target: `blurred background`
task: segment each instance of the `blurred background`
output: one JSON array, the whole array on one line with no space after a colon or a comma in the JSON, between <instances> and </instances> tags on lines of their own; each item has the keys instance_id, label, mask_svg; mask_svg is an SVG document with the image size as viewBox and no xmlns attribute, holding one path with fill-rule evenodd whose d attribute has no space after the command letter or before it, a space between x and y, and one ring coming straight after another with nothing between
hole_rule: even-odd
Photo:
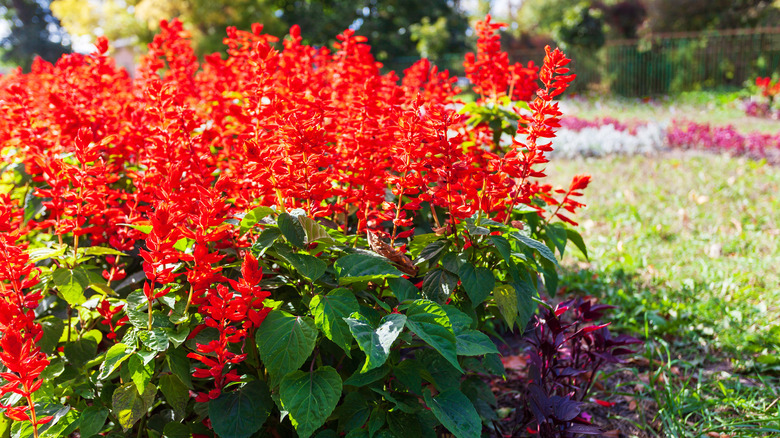
<instances>
[{"instance_id":1,"label":"blurred background","mask_svg":"<svg viewBox=\"0 0 780 438\"><path fill-rule=\"evenodd\" d=\"M162 20L178 16L193 34L199 55L223 51L222 39L228 25L247 30L253 22L263 23L267 32L280 36L293 24L300 24L305 43L327 45L344 29L351 28L368 37L377 59L389 69L400 71L424 56L461 77L463 53L474 49L470 23L491 12L495 19L510 24L502 36L513 61L542 61L544 44L561 46L575 61L574 67L579 77L572 92L609 91L626 96L644 96L695 90L737 88L753 77L771 75L780 63L780 0L430 0L423 2L415 0L0 0L0 51L3 71L18 65L28 69L35 55L52 62L68 51L89 52L96 37L104 34L112 42L118 61L132 71L134 58L145 50Z\"/></svg>"}]
</instances>

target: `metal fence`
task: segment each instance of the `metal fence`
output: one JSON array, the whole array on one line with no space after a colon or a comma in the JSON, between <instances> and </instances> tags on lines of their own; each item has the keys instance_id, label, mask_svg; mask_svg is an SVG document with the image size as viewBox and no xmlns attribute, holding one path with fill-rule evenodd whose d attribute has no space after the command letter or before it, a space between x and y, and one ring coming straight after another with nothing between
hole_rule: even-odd
<instances>
[{"instance_id":1,"label":"metal fence","mask_svg":"<svg viewBox=\"0 0 780 438\"><path fill-rule=\"evenodd\" d=\"M706 89L738 88L758 76L769 76L780 71L780 27L716 31L696 33L674 33L657 35L641 40L610 40L605 47L604 64L605 75L611 91L620 95L640 96Z\"/></svg>"},{"instance_id":2,"label":"metal fence","mask_svg":"<svg viewBox=\"0 0 780 438\"><path fill-rule=\"evenodd\" d=\"M626 96L647 96L697 90L740 88L758 76L769 76L780 73L780 27L658 34L639 40L610 40L599 52L571 49L566 52L573 60L570 66L577 77L571 89L574 93L594 89ZM539 66L545 56L542 49L510 50L510 60L525 63L532 59ZM441 69L448 68L453 75L463 76L463 55L444 55L437 63ZM406 57L386 62L385 67L401 74L403 70L420 58Z\"/></svg>"}]
</instances>

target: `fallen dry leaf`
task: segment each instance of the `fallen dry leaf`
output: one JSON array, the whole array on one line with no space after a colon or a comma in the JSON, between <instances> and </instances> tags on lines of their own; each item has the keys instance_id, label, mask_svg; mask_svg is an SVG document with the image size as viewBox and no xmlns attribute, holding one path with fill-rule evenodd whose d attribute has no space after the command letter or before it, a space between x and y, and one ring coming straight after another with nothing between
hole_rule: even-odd
<instances>
[{"instance_id":1,"label":"fallen dry leaf","mask_svg":"<svg viewBox=\"0 0 780 438\"><path fill-rule=\"evenodd\" d=\"M526 355L519 355L515 356L505 356L501 358L504 367L508 369L521 370L525 368L527 363L527 359Z\"/></svg>"},{"instance_id":2,"label":"fallen dry leaf","mask_svg":"<svg viewBox=\"0 0 780 438\"><path fill-rule=\"evenodd\" d=\"M604 432L601 436L603 437L612 438L619 438L621 434L619 430L618 429L615 429Z\"/></svg>"},{"instance_id":3,"label":"fallen dry leaf","mask_svg":"<svg viewBox=\"0 0 780 438\"><path fill-rule=\"evenodd\" d=\"M367 234L369 246L375 252L385 257L395 263L401 271L411 276L416 276L418 272L418 269L407 256L397 249L386 243L373 233L368 230Z\"/></svg>"}]
</instances>

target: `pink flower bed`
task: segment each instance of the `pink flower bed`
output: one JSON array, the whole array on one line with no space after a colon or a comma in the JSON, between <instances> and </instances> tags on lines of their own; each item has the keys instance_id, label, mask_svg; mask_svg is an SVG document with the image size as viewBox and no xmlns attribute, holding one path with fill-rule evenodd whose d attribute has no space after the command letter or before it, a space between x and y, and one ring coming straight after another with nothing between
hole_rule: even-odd
<instances>
[{"instance_id":1,"label":"pink flower bed","mask_svg":"<svg viewBox=\"0 0 780 438\"><path fill-rule=\"evenodd\" d=\"M772 164L780 164L780 133L772 134L753 132L745 134L738 132L733 125L721 126L712 126L706 123L702 124L693 122L681 121L673 121L667 129L667 143L671 148L696 149L718 152L726 152L733 155L743 155L755 159L765 159Z\"/></svg>"}]
</instances>

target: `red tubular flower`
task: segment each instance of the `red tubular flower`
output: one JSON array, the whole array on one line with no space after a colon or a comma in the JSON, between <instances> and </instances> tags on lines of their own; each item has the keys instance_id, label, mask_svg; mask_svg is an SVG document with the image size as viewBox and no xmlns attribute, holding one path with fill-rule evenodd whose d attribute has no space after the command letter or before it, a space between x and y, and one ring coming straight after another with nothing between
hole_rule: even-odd
<instances>
[{"instance_id":1,"label":"red tubular flower","mask_svg":"<svg viewBox=\"0 0 780 438\"><path fill-rule=\"evenodd\" d=\"M195 330L202 330L203 327L211 327L219 330L219 339L205 344L197 344L197 352L189 353L188 357L197 360L208 368L195 368L192 377L211 379L215 381L215 388L205 393L198 393L195 401L204 402L218 397L225 385L240 379L235 370L229 367L245 360L246 354L235 354L229 350L229 345L243 342L264 319L270 310L263 306L263 300L271 294L261 290L258 284L263 275L256 259L248 253L242 264L242 277L237 281L229 281L234 291L219 283L215 289L209 289L204 303L200 305L198 312L205 316L204 323Z\"/></svg>"},{"instance_id":2,"label":"red tubular flower","mask_svg":"<svg viewBox=\"0 0 780 438\"><path fill-rule=\"evenodd\" d=\"M100 323L109 327L109 332L106 336L109 340L117 339L116 330L127 324L129 322L129 318L125 315L121 316L114 322L114 318L122 312L124 306L112 306L107 299L103 299L95 310L104 318Z\"/></svg>"}]
</instances>

